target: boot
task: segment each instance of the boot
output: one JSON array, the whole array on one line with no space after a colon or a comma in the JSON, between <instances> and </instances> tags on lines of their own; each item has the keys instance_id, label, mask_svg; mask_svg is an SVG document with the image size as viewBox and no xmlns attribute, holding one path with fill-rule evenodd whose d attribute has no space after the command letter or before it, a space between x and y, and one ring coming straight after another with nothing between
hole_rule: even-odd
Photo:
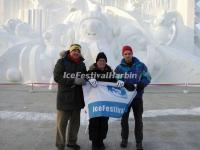
<instances>
[{"instance_id":1,"label":"boot","mask_svg":"<svg viewBox=\"0 0 200 150\"><path fill-rule=\"evenodd\" d=\"M99 145L101 150L105 150L105 146L103 140L101 140L99 144L101 145Z\"/></svg>"},{"instance_id":2,"label":"boot","mask_svg":"<svg viewBox=\"0 0 200 150\"><path fill-rule=\"evenodd\" d=\"M136 143L136 149L139 150L143 150L143 148L142 143Z\"/></svg>"},{"instance_id":3,"label":"boot","mask_svg":"<svg viewBox=\"0 0 200 150\"><path fill-rule=\"evenodd\" d=\"M74 145L67 144L67 148L68 147L74 150L80 150L80 146L77 144L72 144Z\"/></svg>"},{"instance_id":4,"label":"boot","mask_svg":"<svg viewBox=\"0 0 200 150\"><path fill-rule=\"evenodd\" d=\"M121 144L120 142L120 146L123 148L126 148L128 143L128 140L126 139L122 139Z\"/></svg>"}]
</instances>

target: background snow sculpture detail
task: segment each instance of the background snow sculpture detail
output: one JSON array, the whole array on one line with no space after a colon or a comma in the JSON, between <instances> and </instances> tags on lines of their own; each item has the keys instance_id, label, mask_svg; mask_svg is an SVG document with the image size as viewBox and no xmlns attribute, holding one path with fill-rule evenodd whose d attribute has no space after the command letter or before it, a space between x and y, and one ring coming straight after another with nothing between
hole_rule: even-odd
<instances>
[{"instance_id":1,"label":"background snow sculpture detail","mask_svg":"<svg viewBox=\"0 0 200 150\"><path fill-rule=\"evenodd\" d=\"M128 44L134 48L134 54L138 57L148 66L153 78L153 83L162 82L199 82L200 80L198 77L200 73L199 62L199 58L193 52L192 44L188 43L187 39L183 39L183 37L191 37L193 29L185 26L183 18L183 12L179 13L176 11L163 11L156 14L158 18L149 13L147 18L143 12L144 10L139 11L139 8L144 8L144 1L139 1L132 3L132 1L127 1L133 6L129 8L124 1L120 1L120 5L116 3L112 6L105 6L100 5L98 0L75 0L71 1L67 0L53 0L49 1L45 0L38 0L33 7L29 7L32 14L30 18L30 22L26 23L17 19L12 19L6 22L0 29L0 82L8 81L15 82L49 82L52 78L52 73L55 63L59 56L59 52L68 48L71 43L80 43L82 47L82 53L86 60L87 67L94 63L97 53L101 51L105 52L108 58L108 64L114 68L120 61L121 57L121 49L123 45ZM49 15L53 12L52 18L44 17L50 24L43 25L43 20L39 23L37 19L42 18L46 11L49 11ZM121 9L114 7L119 5ZM43 29L44 25L49 28ZM55 19L57 15L59 18ZM37 14L41 11L41 14Z\"/></svg>"}]
</instances>

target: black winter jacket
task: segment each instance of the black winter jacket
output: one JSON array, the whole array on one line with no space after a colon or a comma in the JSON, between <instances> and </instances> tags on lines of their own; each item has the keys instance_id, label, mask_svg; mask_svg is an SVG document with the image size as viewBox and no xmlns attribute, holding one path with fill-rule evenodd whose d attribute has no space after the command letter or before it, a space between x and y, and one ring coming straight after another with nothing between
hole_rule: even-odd
<instances>
[{"instance_id":1,"label":"black winter jacket","mask_svg":"<svg viewBox=\"0 0 200 150\"><path fill-rule=\"evenodd\" d=\"M85 59L81 58L80 64L77 64L73 62L68 59L69 51L67 51L65 57L58 60L55 66L54 71L54 81L58 83L57 100L57 109L63 111L80 109L84 107L85 106L83 93L82 88L82 86L79 86L74 84L74 79L76 78L64 78L64 74L75 74L78 72L82 73L86 73L86 69L85 64L83 61Z\"/></svg>"},{"instance_id":2,"label":"black winter jacket","mask_svg":"<svg viewBox=\"0 0 200 150\"><path fill-rule=\"evenodd\" d=\"M89 139L94 142L100 142L104 140L102 139L105 139L107 135L108 127L108 121L109 117L97 117L95 118L91 118L89 121ZM96 80L98 81L111 82L116 82L116 80L113 76L113 78L104 78L107 73L112 73L113 75L113 72L110 66L106 65L104 71L99 70L97 67L96 63L94 63L89 69L88 74L96 73L97 74L101 76L96 76Z\"/></svg>"},{"instance_id":3,"label":"black winter jacket","mask_svg":"<svg viewBox=\"0 0 200 150\"><path fill-rule=\"evenodd\" d=\"M116 80L113 76L113 78L104 78L107 73L109 73L113 74L113 72L110 66L106 64L104 71L99 70L97 67L96 63L95 63L89 67L88 74L90 74L95 73L100 75L101 76L96 76L96 80L98 81L109 82L116 82Z\"/></svg>"}]
</instances>

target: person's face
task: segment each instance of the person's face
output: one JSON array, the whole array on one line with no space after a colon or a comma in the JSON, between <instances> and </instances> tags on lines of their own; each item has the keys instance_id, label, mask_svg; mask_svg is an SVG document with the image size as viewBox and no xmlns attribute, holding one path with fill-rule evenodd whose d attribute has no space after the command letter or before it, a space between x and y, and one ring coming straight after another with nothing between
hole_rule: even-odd
<instances>
[{"instance_id":1,"label":"person's face","mask_svg":"<svg viewBox=\"0 0 200 150\"><path fill-rule=\"evenodd\" d=\"M102 58L100 58L96 63L98 68L101 70L105 70L104 69L106 65L106 60Z\"/></svg>"},{"instance_id":2,"label":"person's face","mask_svg":"<svg viewBox=\"0 0 200 150\"><path fill-rule=\"evenodd\" d=\"M77 49L78 50L74 50L70 52L70 54L74 59L78 59L81 55L79 50Z\"/></svg>"},{"instance_id":3,"label":"person's face","mask_svg":"<svg viewBox=\"0 0 200 150\"><path fill-rule=\"evenodd\" d=\"M133 53L130 51L125 51L123 54L123 56L126 62L128 63L132 61Z\"/></svg>"}]
</instances>

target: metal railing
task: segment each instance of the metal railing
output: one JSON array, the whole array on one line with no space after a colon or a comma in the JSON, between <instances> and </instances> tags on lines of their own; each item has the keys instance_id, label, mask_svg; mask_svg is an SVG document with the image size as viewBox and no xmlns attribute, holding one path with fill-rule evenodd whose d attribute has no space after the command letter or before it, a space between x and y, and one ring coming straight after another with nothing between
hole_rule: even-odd
<instances>
[{"instance_id":1,"label":"metal railing","mask_svg":"<svg viewBox=\"0 0 200 150\"><path fill-rule=\"evenodd\" d=\"M195 91L192 90L196 89L195 92L195 93L200 93L199 87L200 89L200 83L153 83L148 85L148 89L154 89L152 90L148 90L145 92L150 93L159 93L157 92L157 88L159 89L163 88L163 90L159 92L167 93L171 92L172 93L180 93L180 91L183 93L192 93ZM57 91L57 83L49 83L35 82L32 82L28 83L0 83L0 91L4 90L9 91L9 90L14 91L12 90L20 91L19 89L20 88L15 86L23 86L24 88L25 89L21 91L26 91L27 91L27 87L28 88L28 92L53 92ZM177 88L180 90L175 90L175 88ZM171 88L168 88L169 87Z\"/></svg>"}]
</instances>

